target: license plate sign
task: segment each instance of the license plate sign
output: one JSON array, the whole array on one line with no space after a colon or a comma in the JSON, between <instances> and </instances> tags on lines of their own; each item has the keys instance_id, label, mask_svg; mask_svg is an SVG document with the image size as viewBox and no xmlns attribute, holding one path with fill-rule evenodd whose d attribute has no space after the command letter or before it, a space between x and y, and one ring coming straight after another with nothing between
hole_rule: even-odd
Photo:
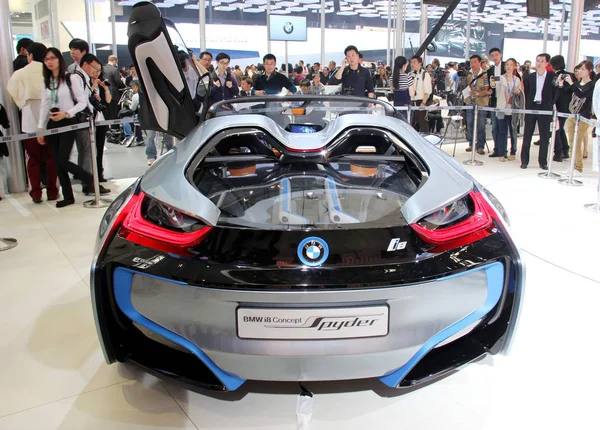
<instances>
[{"instance_id":1,"label":"license plate sign","mask_svg":"<svg viewBox=\"0 0 600 430\"><path fill-rule=\"evenodd\" d=\"M302 309L291 308L285 309L259 308L249 308L241 307L237 309L237 326L238 336L243 339L303 340L343 339L387 336L389 329L389 308L383 304L382 306L346 308L324 308Z\"/></svg>"}]
</instances>

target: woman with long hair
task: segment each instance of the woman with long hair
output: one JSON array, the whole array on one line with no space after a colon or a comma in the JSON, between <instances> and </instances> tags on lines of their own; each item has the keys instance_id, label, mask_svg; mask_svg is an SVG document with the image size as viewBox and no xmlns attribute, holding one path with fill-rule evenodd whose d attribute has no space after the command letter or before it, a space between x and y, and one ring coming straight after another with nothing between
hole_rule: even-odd
<instances>
[{"instance_id":1,"label":"woman with long hair","mask_svg":"<svg viewBox=\"0 0 600 430\"><path fill-rule=\"evenodd\" d=\"M411 97L413 97L415 92L414 81L412 75L405 73L408 65L408 60L403 56L398 56L395 60L392 78L390 81L390 86L394 94L394 106L409 106L411 103Z\"/></svg>"},{"instance_id":2,"label":"woman with long hair","mask_svg":"<svg viewBox=\"0 0 600 430\"><path fill-rule=\"evenodd\" d=\"M579 114L585 118L590 119L592 114L592 105L594 89L594 78L593 63L588 60L582 62L577 66L578 70L578 81L574 82L569 74L559 76L557 80L559 87L567 86L571 88L573 92L569 109L572 114ZM577 142L574 141L575 127L576 123L574 118L569 118L566 122L566 128L568 137L570 144L570 156L575 158L575 169L582 174L583 168L583 158L587 156L587 148L584 147L585 140L592 127L581 121L579 124Z\"/></svg>"},{"instance_id":3,"label":"woman with long hair","mask_svg":"<svg viewBox=\"0 0 600 430\"><path fill-rule=\"evenodd\" d=\"M112 96L109 88L107 84L108 81L105 82L104 72L100 71L98 77L90 79L92 83L91 88L93 96L99 104L96 106L104 108L101 110L97 110L96 121L104 121L105 117L104 114L108 114L109 106L112 100ZM96 160L98 172L99 180L102 183L107 181L104 175L103 161L104 147L108 126L97 126L95 140L96 140L97 156Z\"/></svg>"},{"instance_id":4,"label":"woman with long hair","mask_svg":"<svg viewBox=\"0 0 600 430\"><path fill-rule=\"evenodd\" d=\"M501 76L497 84L496 92L497 96L497 108L502 109L518 108L515 105L519 97L523 98L522 85L522 81L517 74L518 64L514 58L511 58L506 61L505 66L506 73ZM499 161L504 162L508 160L511 161L515 160L517 148L517 130L518 120L513 125L513 115L498 113L497 112L499 132L498 138L500 150L500 156ZM510 155L508 155L508 137L510 134L511 146ZM523 104L519 102L519 107Z\"/></svg>"},{"instance_id":5,"label":"woman with long hair","mask_svg":"<svg viewBox=\"0 0 600 430\"><path fill-rule=\"evenodd\" d=\"M66 83L67 69L65 61L61 53L58 49L51 47L46 50L43 58L44 62L43 73L44 79L38 127L40 130L51 129L73 125L77 122L74 118L76 114L85 110L88 106L88 101L80 82L80 78L74 74L68 75L70 80L70 86ZM49 135L45 137L38 137L38 142L42 145L49 144L57 168L57 172L63 195L63 200L57 202L56 207L61 208L75 203L75 201L69 175L71 173L78 176L89 189L93 189L93 179L91 174L69 160L75 137L75 131L69 131L62 133Z\"/></svg>"}]
</instances>

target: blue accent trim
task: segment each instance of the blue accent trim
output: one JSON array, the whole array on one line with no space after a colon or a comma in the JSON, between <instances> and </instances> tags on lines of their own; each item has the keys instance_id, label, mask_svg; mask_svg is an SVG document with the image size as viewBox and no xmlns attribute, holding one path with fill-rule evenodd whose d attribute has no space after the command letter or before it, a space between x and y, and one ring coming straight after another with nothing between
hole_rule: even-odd
<instances>
[{"instance_id":1,"label":"blue accent trim","mask_svg":"<svg viewBox=\"0 0 600 430\"><path fill-rule=\"evenodd\" d=\"M380 378L383 383L391 387L396 387L425 355L431 351L435 346L454 335L488 314L496 305L501 297L504 284L504 275L505 273L503 264L496 262L489 265L460 274L439 279L438 281L443 281L461 276L467 275L479 270L485 270L487 278L488 294L485 302L480 308L454 324L439 332L426 342L409 361L397 370Z\"/></svg>"},{"instance_id":2,"label":"blue accent trim","mask_svg":"<svg viewBox=\"0 0 600 430\"><path fill-rule=\"evenodd\" d=\"M290 183L289 179L285 178L281 180L282 186L282 190L284 201L284 206L283 210L288 213L290 212L291 202L290 188Z\"/></svg>"},{"instance_id":3,"label":"blue accent trim","mask_svg":"<svg viewBox=\"0 0 600 430\"><path fill-rule=\"evenodd\" d=\"M114 272L113 279L115 296L117 304L127 317L138 324L152 331L189 351L193 354L205 364L229 390L233 391L240 387L246 380L227 373L219 368L206 354L190 341L177 334L174 333L159 325L140 314L134 307L131 301L131 292L133 276L139 273L134 271L123 268L117 268ZM143 273L138 274L163 280L165 279ZM184 283L169 280L167 281L183 285L188 285Z\"/></svg>"},{"instance_id":4,"label":"blue accent trim","mask_svg":"<svg viewBox=\"0 0 600 430\"><path fill-rule=\"evenodd\" d=\"M312 267L319 266L324 263L327 259L329 255L329 248L327 243L322 239L318 237L309 237L301 241L297 249L297 254L300 260L304 265ZM311 241L315 241L323 246L323 254L318 261L310 261L305 258L303 254L303 249L305 245Z\"/></svg>"}]
</instances>

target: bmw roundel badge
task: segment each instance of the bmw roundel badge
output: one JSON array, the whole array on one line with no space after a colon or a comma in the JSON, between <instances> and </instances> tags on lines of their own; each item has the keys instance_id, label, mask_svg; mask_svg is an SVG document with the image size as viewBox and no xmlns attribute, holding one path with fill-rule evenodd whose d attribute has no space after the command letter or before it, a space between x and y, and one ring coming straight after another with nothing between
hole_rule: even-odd
<instances>
[{"instance_id":1,"label":"bmw roundel badge","mask_svg":"<svg viewBox=\"0 0 600 430\"><path fill-rule=\"evenodd\" d=\"M325 262L329 255L329 249L327 244L323 239L316 237L308 237L301 242L298 247L297 252L299 258L302 263L307 266L319 266Z\"/></svg>"},{"instance_id":2,"label":"bmw roundel badge","mask_svg":"<svg viewBox=\"0 0 600 430\"><path fill-rule=\"evenodd\" d=\"M290 34L293 32L294 28L293 24L290 22L288 21L284 24L283 29L286 34Z\"/></svg>"}]
</instances>

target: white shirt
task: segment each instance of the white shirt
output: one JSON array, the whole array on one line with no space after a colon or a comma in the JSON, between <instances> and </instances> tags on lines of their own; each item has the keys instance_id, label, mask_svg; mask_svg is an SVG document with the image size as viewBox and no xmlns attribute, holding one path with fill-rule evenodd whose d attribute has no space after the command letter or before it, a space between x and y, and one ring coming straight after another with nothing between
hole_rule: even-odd
<instances>
[{"instance_id":1,"label":"white shirt","mask_svg":"<svg viewBox=\"0 0 600 430\"><path fill-rule=\"evenodd\" d=\"M502 63L498 64L499 65L493 64L495 65L494 70L494 76L499 77L501 76L501 69Z\"/></svg>"},{"instance_id":2,"label":"white shirt","mask_svg":"<svg viewBox=\"0 0 600 430\"><path fill-rule=\"evenodd\" d=\"M196 96L197 86L198 85L199 77L195 70L193 70L191 66L188 66L188 71L183 71L189 90L192 97L193 98L197 97Z\"/></svg>"},{"instance_id":3,"label":"white shirt","mask_svg":"<svg viewBox=\"0 0 600 430\"><path fill-rule=\"evenodd\" d=\"M39 118L41 103L41 99L30 99L25 104L22 109L22 118L21 127L24 133L29 133L35 132L38 130Z\"/></svg>"},{"instance_id":4,"label":"white shirt","mask_svg":"<svg viewBox=\"0 0 600 430\"><path fill-rule=\"evenodd\" d=\"M544 75L539 75L539 74L536 70L536 92L534 100L534 102L541 102L542 100L542 92L545 81L547 74L547 70L545 70L543 74Z\"/></svg>"},{"instance_id":5,"label":"white shirt","mask_svg":"<svg viewBox=\"0 0 600 430\"><path fill-rule=\"evenodd\" d=\"M67 112L71 118L78 112L82 111L88 104L88 100L83 90L81 83L81 79L75 75L71 75L71 84L74 97L77 103L74 103L68 86L65 81L61 81L57 91L58 101L57 106L51 98L51 89L45 88L42 90L40 111L39 116L38 129L45 129L48 122L49 113L51 108L58 107L60 112Z\"/></svg>"}]
</instances>

